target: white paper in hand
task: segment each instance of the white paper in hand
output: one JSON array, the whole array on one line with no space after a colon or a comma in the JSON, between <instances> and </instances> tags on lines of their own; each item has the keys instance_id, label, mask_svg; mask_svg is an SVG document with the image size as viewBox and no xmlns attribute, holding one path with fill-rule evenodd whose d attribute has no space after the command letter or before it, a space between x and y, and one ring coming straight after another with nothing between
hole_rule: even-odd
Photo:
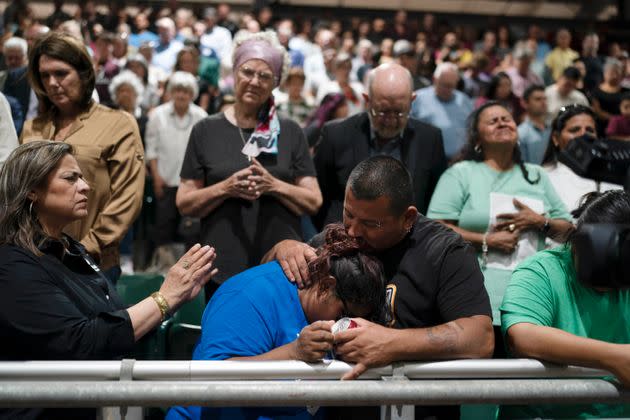
<instances>
[{"instance_id":1,"label":"white paper in hand","mask_svg":"<svg viewBox=\"0 0 630 420\"><path fill-rule=\"evenodd\" d=\"M513 270L517 264L538 251L539 236L538 232L529 231L520 233L517 249L512 253L507 254L496 251L490 250L488 254L487 266L500 269ZM490 195L490 215L489 226L493 226L503 220L497 220L497 215L509 213L517 213L518 209L513 205L513 199L516 199L530 208L535 212L540 214L544 214L544 205L542 200L526 197L516 196L492 192Z\"/></svg>"}]
</instances>

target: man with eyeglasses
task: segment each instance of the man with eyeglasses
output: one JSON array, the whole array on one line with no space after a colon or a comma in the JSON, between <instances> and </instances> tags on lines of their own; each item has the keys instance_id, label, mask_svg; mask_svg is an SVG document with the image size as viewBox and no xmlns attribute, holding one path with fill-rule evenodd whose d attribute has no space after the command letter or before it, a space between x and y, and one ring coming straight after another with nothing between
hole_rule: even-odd
<instances>
[{"instance_id":1,"label":"man with eyeglasses","mask_svg":"<svg viewBox=\"0 0 630 420\"><path fill-rule=\"evenodd\" d=\"M494 347L494 340L490 305L483 278L472 246L453 231L419 213L413 203L413 186L409 172L399 160L386 156L374 156L358 164L349 176L343 204L343 223L348 234L355 238L381 261L386 279L386 298L391 319L387 328L355 317L358 328L335 334L335 353L345 361L357 364L343 379L356 379L367 369L401 361L491 357ZM280 241L265 257L265 261L277 259L287 277L299 285L308 284L308 263L316 257L314 247L321 243L323 234L318 234L307 244L290 240ZM459 419L459 407L416 407L414 418ZM361 415L347 416L345 412L340 418L374 418L373 414L361 411Z\"/></svg>"},{"instance_id":2,"label":"man with eyeglasses","mask_svg":"<svg viewBox=\"0 0 630 420\"><path fill-rule=\"evenodd\" d=\"M409 113L414 96L412 78L408 70L398 64L390 63L378 66L368 76L368 93L363 95L368 110L345 119L329 122L323 126L320 139L316 147L314 159L318 180L323 196L323 204L318 213L313 219L318 230L327 224L342 221L342 206L347 181L351 171L358 163L371 156L386 155L398 159L405 165L412 175L415 207L422 213L426 212L431 196L439 178L446 166L441 131L435 127L409 118Z\"/></svg>"}]
</instances>

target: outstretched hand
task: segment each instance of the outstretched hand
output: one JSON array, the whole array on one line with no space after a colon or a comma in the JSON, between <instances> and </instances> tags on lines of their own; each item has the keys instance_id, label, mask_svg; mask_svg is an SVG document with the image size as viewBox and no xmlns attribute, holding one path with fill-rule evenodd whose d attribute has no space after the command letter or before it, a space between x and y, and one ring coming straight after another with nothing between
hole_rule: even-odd
<instances>
[{"instance_id":1,"label":"outstretched hand","mask_svg":"<svg viewBox=\"0 0 630 420\"><path fill-rule=\"evenodd\" d=\"M200 292L204 286L219 270L211 268L216 257L215 249L207 245L202 248L200 244L196 244L188 250L186 254L180 258L178 262L170 268L162 285L160 290L172 310L176 310L180 305L195 298Z\"/></svg>"}]
</instances>

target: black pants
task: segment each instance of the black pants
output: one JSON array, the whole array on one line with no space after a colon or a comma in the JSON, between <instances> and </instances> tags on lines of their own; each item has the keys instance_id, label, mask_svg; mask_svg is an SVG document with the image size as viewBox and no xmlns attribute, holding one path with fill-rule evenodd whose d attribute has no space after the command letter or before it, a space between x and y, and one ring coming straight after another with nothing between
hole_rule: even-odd
<instances>
[{"instance_id":1,"label":"black pants","mask_svg":"<svg viewBox=\"0 0 630 420\"><path fill-rule=\"evenodd\" d=\"M156 246L166 245L175 242L177 238L177 228L181 218L178 210L176 206L176 199L177 187L164 187L164 194L162 198L156 198L155 239Z\"/></svg>"}]
</instances>

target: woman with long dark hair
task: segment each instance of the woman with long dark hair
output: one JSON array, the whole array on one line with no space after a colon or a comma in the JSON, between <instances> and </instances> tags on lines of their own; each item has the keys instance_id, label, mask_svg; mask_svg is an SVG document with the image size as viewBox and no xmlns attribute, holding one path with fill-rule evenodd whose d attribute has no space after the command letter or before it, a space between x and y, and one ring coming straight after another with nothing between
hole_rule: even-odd
<instances>
[{"instance_id":1,"label":"woman with long dark hair","mask_svg":"<svg viewBox=\"0 0 630 420\"><path fill-rule=\"evenodd\" d=\"M622 187L603 182L598 182L579 176L567 166L558 161L558 155L563 150L576 138L584 136L597 137L596 120L596 114L590 107L578 104L573 104L561 108L551 126L551 134L543 160L543 165L553 186L569 211L577 207L581 197L587 193L596 191L601 192Z\"/></svg>"},{"instance_id":2,"label":"woman with long dark hair","mask_svg":"<svg viewBox=\"0 0 630 420\"><path fill-rule=\"evenodd\" d=\"M559 239L563 238L572 228L569 214L540 166L523 162L517 142L518 138L515 122L508 110L496 102L487 102L471 114L468 124L468 141L458 161L441 176L429 206L428 216L438 220L462 235L464 239L478 247L480 261L493 308L495 325L499 320L498 311L511 270L517 262L544 246L544 238L548 236Z\"/></svg>"},{"instance_id":3,"label":"woman with long dark hair","mask_svg":"<svg viewBox=\"0 0 630 420\"><path fill-rule=\"evenodd\" d=\"M510 112L517 123L521 122L524 113L524 109L521 104L519 98L513 93L511 80L507 73L503 72L500 72L493 76L488 85L486 91L485 96L479 97L475 102L475 106L479 107L485 103L491 101L496 101Z\"/></svg>"}]
</instances>

